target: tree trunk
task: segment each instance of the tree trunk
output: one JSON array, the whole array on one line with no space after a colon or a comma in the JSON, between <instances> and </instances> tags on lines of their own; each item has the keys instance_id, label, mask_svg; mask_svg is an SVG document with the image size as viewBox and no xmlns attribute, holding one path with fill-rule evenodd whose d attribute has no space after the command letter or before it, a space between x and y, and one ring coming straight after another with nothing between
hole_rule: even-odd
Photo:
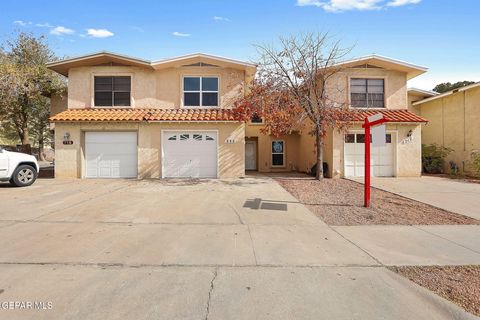
<instances>
[{"instance_id":1,"label":"tree trunk","mask_svg":"<svg viewBox=\"0 0 480 320\"><path fill-rule=\"evenodd\" d=\"M29 131L27 125L20 130L19 134L22 146L21 147L21 152L28 154L32 154L32 153L29 136Z\"/></svg>"},{"instance_id":2,"label":"tree trunk","mask_svg":"<svg viewBox=\"0 0 480 320\"><path fill-rule=\"evenodd\" d=\"M39 149L38 154L38 160L43 161L45 161L44 148L44 138L43 131L44 130L40 131L38 141L38 145Z\"/></svg>"},{"instance_id":3,"label":"tree trunk","mask_svg":"<svg viewBox=\"0 0 480 320\"><path fill-rule=\"evenodd\" d=\"M324 178L323 165L323 135L322 137L321 132L318 128L316 131L316 155L317 153L316 178L317 180L321 180Z\"/></svg>"}]
</instances>

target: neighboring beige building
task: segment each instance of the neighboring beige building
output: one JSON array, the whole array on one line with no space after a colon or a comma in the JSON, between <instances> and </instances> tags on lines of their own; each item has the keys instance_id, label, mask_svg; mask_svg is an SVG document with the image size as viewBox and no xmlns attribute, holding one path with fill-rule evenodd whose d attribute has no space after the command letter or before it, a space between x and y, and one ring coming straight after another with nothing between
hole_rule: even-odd
<instances>
[{"instance_id":1,"label":"neighboring beige building","mask_svg":"<svg viewBox=\"0 0 480 320\"><path fill-rule=\"evenodd\" d=\"M55 177L101 178L137 178L197 177L216 178L241 177L247 169L263 172L294 171L309 172L315 161L314 139L306 130L277 138L261 133L261 118L245 124L237 120L232 109L234 100L242 95L247 85L255 76L256 66L250 63L203 54L196 54L153 62L106 52L50 63L49 68L68 77L68 97L52 99L52 127L55 131L56 160ZM328 134L324 148L325 160L329 167L328 175L332 177L363 175L363 136L360 123L364 117L381 112L392 121L387 126L386 146L372 148L372 173L377 176L417 176L421 174L421 127L425 120L407 110L407 80L425 72L426 68L379 56L369 56L342 63L343 71L332 80L330 96L337 101L351 105L356 111L356 121L347 133L333 131Z\"/></svg>"},{"instance_id":2,"label":"neighboring beige building","mask_svg":"<svg viewBox=\"0 0 480 320\"><path fill-rule=\"evenodd\" d=\"M425 118L430 122L423 128L422 135L422 142L425 144L431 144L435 143L441 146L447 147L453 150L446 158L446 166L447 173L450 166L449 162L452 161L459 167L460 171L470 174L476 173L471 166L471 152L480 151L480 83L476 83L471 85L441 94L435 94L420 96L418 94L418 89L409 90L410 110Z\"/></svg>"}]
</instances>

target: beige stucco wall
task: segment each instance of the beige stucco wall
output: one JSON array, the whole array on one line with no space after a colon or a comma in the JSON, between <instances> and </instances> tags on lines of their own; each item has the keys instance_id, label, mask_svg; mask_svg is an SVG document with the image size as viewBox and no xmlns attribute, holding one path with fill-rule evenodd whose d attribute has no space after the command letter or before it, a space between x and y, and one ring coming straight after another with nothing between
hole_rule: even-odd
<instances>
[{"instance_id":1,"label":"beige stucco wall","mask_svg":"<svg viewBox=\"0 0 480 320\"><path fill-rule=\"evenodd\" d=\"M258 138L258 154L259 172L269 172L283 170L290 170L304 172L308 172L316 162L316 156L315 137L310 135L308 125L299 132L280 138L286 141L286 167L282 169L272 168L270 164L271 154L271 141L276 138L259 132L262 126L257 124L247 124L245 137ZM385 96L387 109L407 109L408 105L406 79L407 73L379 68L351 68L342 71L333 77L328 85L328 95L334 101L340 104L349 104L349 79L357 77L362 78L380 78L385 80ZM405 137L409 129L414 132L414 140L407 142L400 138L397 142L396 152L398 153L396 175L401 176L419 176L421 172L421 125L388 125L389 130L393 130L401 137ZM343 133L336 130L329 130L324 140L324 162L328 162L328 177L342 177L344 172L343 161L343 152L344 148ZM360 128L354 125L351 129Z\"/></svg>"},{"instance_id":2,"label":"beige stucco wall","mask_svg":"<svg viewBox=\"0 0 480 320\"><path fill-rule=\"evenodd\" d=\"M315 138L308 134L308 130L303 130L300 135L296 133L290 136L280 138L286 141L287 161L287 166L282 169L270 167L270 161L271 156L270 147L271 141L277 138L259 133L260 126L256 126L248 125L246 131L246 137L258 137L259 143L258 157L260 165L258 169L261 172L290 171L308 172L316 162L316 155ZM387 131L393 134L395 141L395 156L394 171L396 176L400 177L417 176L421 176L421 153L422 125L418 124L388 124ZM344 176L344 133L337 130L329 130L324 140L324 162L328 163L328 177L337 178ZM349 130L363 130L360 125L352 125ZM412 138L407 140L407 135L412 129Z\"/></svg>"},{"instance_id":3,"label":"beige stucco wall","mask_svg":"<svg viewBox=\"0 0 480 320\"><path fill-rule=\"evenodd\" d=\"M395 144L394 153L394 175L398 177L413 177L421 175L421 156L422 124L387 124L386 128L387 133L391 133ZM344 174L344 134L335 130L333 133L334 137L333 139L339 154L335 159L333 163L333 169L341 172L342 177ZM356 130L363 131L360 125L355 125L348 129L354 131ZM410 130L413 132L411 138L406 138Z\"/></svg>"},{"instance_id":4,"label":"beige stucco wall","mask_svg":"<svg viewBox=\"0 0 480 320\"><path fill-rule=\"evenodd\" d=\"M453 151L446 159L448 169L448 162L453 161L459 166L460 170L471 174L475 173L471 165L471 155L472 151L480 150L480 87L476 87L468 90L456 93L424 103L419 105L420 111L420 115L430 121L424 128L422 132L424 144L433 144L433 143L453 149Z\"/></svg>"},{"instance_id":5,"label":"beige stucco wall","mask_svg":"<svg viewBox=\"0 0 480 320\"><path fill-rule=\"evenodd\" d=\"M425 96L414 93L410 93L410 91L407 96L408 106L408 110L418 115L422 114L421 113L420 108L419 106L414 106L413 103L421 100L425 98Z\"/></svg>"},{"instance_id":6,"label":"beige stucco wall","mask_svg":"<svg viewBox=\"0 0 480 320\"><path fill-rule=\"evenodd\" d=\"M254 138L258 137L258 171L263 172L277 172L286 171L309 172L316 162L316 144L315 137L309 134L307 128L299 132L288 135L277 137L266 135L260 132L261 125L247 125L246 132L246 137ZM343 140L340 141L341 146L338 141L334 141L334 136L330 129L324 140L324 157L323 161L328 163L329 169L327 175L329 177L341 177L336 171L340 169L339 165L341 156L340 149L343 148ZM286 157L286 166L282 168L271 166L271 142L278 139L285 141Z\"/></svg>"},{"instance_id":7,"label":"beige stucco wall","mask_svg":"<svg viewBox=\"0 0 480 320\"><path fill-rule=\"evenodd\" d=\"M276 172L295 171L299 171L298 166L297 168L299 153L299 146L300 136L296 134L287 135L276 137L260 132L262 125L250 125L245 128L245 138L257 138L257 170L260 172ZM285 165L281 167L277 166L272 166L271 143L275 140L284 140L285 156L284 161Z\"/></svg>"},{"instance_id":8,"label":"beige stucco wall","mask_svg":"<svg viewBox=\"0 0 480 320\"><path fill-rule=\"evenodd\" d=\"M385 101L385 107L388 109L406 109L408 104L407 101L407 74L403 72L378 68L349 68L342 71L332 77L328 85L328 95L332 100L341 104L350 104L350 97L349 78L373 78L384 79Z\"/></svg>"},{"instance_id":9,"label":"beige stucco wall","mask_svg":"<svg viewBox=\"0 0 480 320\"><path fill-rule=\"evenodd\" d=\"M218 130L218 153L219 157L218 176L222 178L240 177L244 175L244 124L234 122L230 123L56 123L55 132L55 177L60 178L80 178L84 176L84 132L89 131L138 131L138 178L158 178L162 177L161 168L161 130ZM70 135L73 145L63 145L63 136L67 131ZM227 143L226 139L233 139L235 143Z\"/></svg>"},{"instance_id":10,"label":"beige stucco wall","mask_svg":"<svg viewBox=\"0 0 480 320\"><path fill-rule=\"evenodd\" d=\"M132 107L141 108L178 108L182 106L183 76L197 75L202 76L219 76L219 85L220 107L227 108L232 106L232 100L241 94L244 87L245 75L245 71L230 68L210 67L184 67L153 70L136 67L118 66L92 66L90 67L83 67L73 68L69 70L68 93L68 108L88 108L93 106L93 91L94 93L93 80L95 75L127 75L132 77L131 84L132 84L131 95Z\"/></svg>"}]
</instances>

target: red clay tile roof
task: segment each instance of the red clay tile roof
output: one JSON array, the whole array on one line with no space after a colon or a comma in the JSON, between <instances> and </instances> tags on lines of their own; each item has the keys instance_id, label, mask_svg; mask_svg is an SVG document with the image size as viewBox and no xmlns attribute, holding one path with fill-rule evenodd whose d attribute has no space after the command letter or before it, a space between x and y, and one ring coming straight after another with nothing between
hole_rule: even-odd
<instances>
[{"instance_id":1,"label":"red clay tile roof","mask_svg":"<svg viewBox=\"0 0 480 320\"><path fill-rule=\"evenodd\" d=\"M359 109L361 110L356 110L351 113L353 122L363 122L365 118L375 114L380 113L386 118L390 120L390 122L413 123L425 123L429 121L409 111L404 109L396 110L381 110L377 109L371 110Z\"/></svg>"},{"instance_id":2,"label":"red clay tile roof","mask_svg":"<svg viewBox=\"0 0 480 320\"><path fill-rule=\"evenodd\" d=\"M86 109L70 109L50 117L50 121L55 122L95 121L111 121L115 122L120 121L132 122L145 121L209 121L213 122L218 121L239 121L232 110L215 108L205 109L144 109L118 108L114 109L110 108L90 108ZM359 109L351 112L353 122L358 122L362 121L367 117L377 113L381 113L392 122L419 123L428 121L421 117L407 110L369 110Z\"/></svg>"},{"instance_id":3,"label":"red clay tile roof","mask_svg":"<svg viewBox=\"0 0 480 320\"><path fill-rule=\"evenodd\" d=\"M50 121L55 122L95 121L124 121L128 122L149 121L233 121L238 121L234 115L233 111L229 109L210 108L208 109L146 109L124 108L89 108L87 109L70 109L62 112L50 117Z\"/></svg>"}]
</instances>

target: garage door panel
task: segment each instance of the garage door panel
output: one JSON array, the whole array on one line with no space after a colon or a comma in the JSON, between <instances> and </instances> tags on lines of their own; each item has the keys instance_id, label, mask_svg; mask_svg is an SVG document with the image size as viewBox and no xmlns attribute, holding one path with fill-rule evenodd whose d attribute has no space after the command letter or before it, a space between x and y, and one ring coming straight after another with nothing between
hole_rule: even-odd
<instances>
[{"instance_id":1,"label":"garage door panel","mask_svg":"<svg viewBox=\"0 0 480 320\"><path fill-rule=\"evenodd\" d=\"M355 171L355 176L360 177L364 177L364 167L363 165L361 166L356 166Z\"/></svg>"},{"instance_id":2,"label":"garage door panel","mask_svg":"<svg viewBox=\"0 0 480 320\"><path fill-rule=\"evenodd\" d=\"M381 157L379 161L379 165L387 166L391 166L389 165L393 164L393 156L390 156L386 155L382 157Z\"/></svg>"},{"instance_id":3,"label":"garage door panel","mask_svg":"<svg viewBox=\"0 0 480 320\"><path fill-rule=\"evenodd\" d=\"M351 156L347 155L345 157L345 166L347 167L352 166L352 168L355 164L355 159L350 155Z\"/></svg>"},{"instance_id":4,"label":"garage door panel","mask_svg":"<svg viewBox=\"0 0 480 320\"><path fill-rule=\"evenodd\" d=\"M355 165L362 165L363 167L364 163L364 155L362 154L360 155L355 155Z\"/></svg>"},{"instance_id":5,"label":"garage door panel","mask_svg":"<svg viewBox=\"0 0 480 320\"><path fill-rule=\"evenodd\" d=\"M393 167L391 166L381 166L380 169L379 176L385 176L383 177L393 176L394 172L393 171Z\"/></svg>"},{"instance_id":6,"label":"garage door panel","mask_svg":"<svg viewBox=\"0 0 480 320\"><path fill-rule=\"evenodd\" d=\"M363 134L357 133L348 133L351 135L355 135L354 143L349 142L344 144L344 164L345 176L350 177L364 177L364 169L365 162L364 160L365 144L357 141L363 141ZM371 146L371 156L370 160L372 176L394 176L394 160L395 155L394 150L394 139L393 135L389 133L391 143L387 143L386 146L376 147Z\"/></svg>"},{"instance_id":7,"label":"garage door panel","mask_svg":"<svg viewBox=\"0 0 480 320\"><path fill-rule=\"evenodd\" d=\"M84 140L88 143L102 144L123 143L136 143L137 139L137 135L132 132L87 132Z\"/></svg>"},{"instance_id":8,"label":"garage door panel","mask_svg":"<svg viewBox=\"0 0 480 320\"><path fill-rule=\"evenodd\" d=\"M173 178L177 177L186 178L190 177L197 178L215 178L217 175L217 132L186 132L176 131L174 132L164 132L163 151L163 176L167 178ZM207 136L215 140L206 140ZM183 140L179 140L181 136Z\"/></svg>"},{"instance_id":9,"label":"garage door panel","mask_svg":"<svg viewBox=\"0 0 480 320\"><path fill-rule=\"evenodd\" d=\"M108 145L91 145L91 143L88 147L88 155L86 155L86 158L91 159L101 157L129 156L136 153L137 148L130 145L122 144L115 144L115 149Z\"/></svg>"},{"instance_id":10,"label":"garage door panel","mask_svg":"<svg viewBox=\"0 0 480 320\"><path fill-rule=\"evenodd\" d=\"M346 166L345 169L345 175L348 176L355 176L355 167L353 166Z\"/></svg>"},{"instance_id":11,"label":"garage door panel","mask_svg":"<svg viewBox=\"0 0 480 320\"><path fill-rule=\"evenodd\" d=\"M87 132L85 135L85 149L86 169L85 176L88 178L133 178L137 177L138 168L137 163L137 132Z\"/></svg>"}]
</instances>

